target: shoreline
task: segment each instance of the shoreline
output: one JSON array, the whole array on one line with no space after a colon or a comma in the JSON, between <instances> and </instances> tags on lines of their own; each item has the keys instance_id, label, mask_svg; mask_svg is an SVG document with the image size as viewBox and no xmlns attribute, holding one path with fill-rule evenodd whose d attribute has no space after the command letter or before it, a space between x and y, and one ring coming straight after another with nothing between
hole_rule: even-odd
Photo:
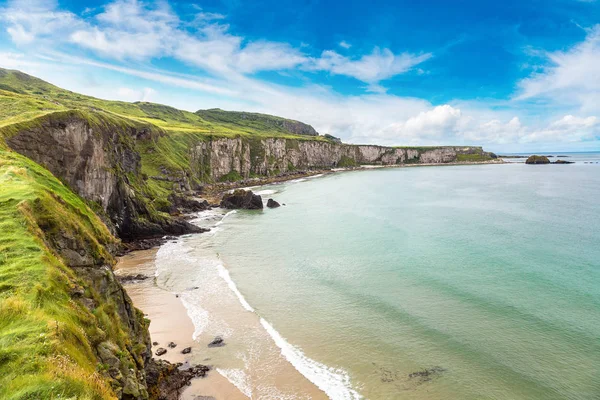
<instances>
[{"instance_id":1,"label":"shoreline","mask_svg":"<svg viewBox=\"0 0 600 400\"><path fill-rule=\"evenodd\" d=\"M146 279L122 283L136 308L140 309L151 322L149 329L152 342L152 354L155 359L165 360L171 363L195 364L199 361L209 365L211 360L202 355L204 348L193 339L195 328L186 308L178 296L157 286L154 279L155 268L155 258L158 248L147 250L139 250L133 251L119 258L119 262L115 267L115 273L117 277L141 274L148 277ZM249 399L213 367L204 378L194 378L181 395L180 400L194 400L197 396L206 400L217 399L245 400ZM160 356L156 356L157 348L163 348L168 351ZM191 346L191 352L187 354L182 354L181 350ZM172 349L168 347L169 342L174 342L177 346Z\"/></svg>"},{"instance_id":2,"label":"shoreline","mask_svg":"<svg viewBox=\"0 0 600 400\"><path fill-rule=\"evenodd\" d=\"M259 187L267 185L283 183L299 179L308 178L318 175L326 175L343 172L377 169L416 167L453 166L484 165L503 164L508 164L504 160L498 158L487 161L469 161L442 163L430 163L396 164L385 165L375 164L368 164L351 167L309 170L297 172L292 172L270 177L250 178L239 181L214 183L205 185L201 198L206 200L213 205L219 203L223 194L234 189Z\"/></svg>"},{"instance_id":3,"label":"shoreline","mask_svg":"<svg viewBox=\"0 0 600 400\"><path fill-rule=\"evenodd\" d=\"M201 364L210 366L211 370L205 377L194 379L178 398L185 400L246 399L264 395L263 391L268 387L270 396L297 396L297 398L328 399L323 382L315 381L306 375L306 369L298 366L298 357L305 357L290 345L242 298L224 266L218 269L217 280L224 285L226 293L214 295L214 288L194 286L184 288L180 285L173 291L158 286L156 282L158 263L164 266L164 258L156 257L160 249L155 248L148 250L137 250L120 257L114 273L121 277L148 277L144 279L125 280L123 284L135 307L140 309L151 321L149 330L153 344L152 351L154 358L187 365ZM206 310L209 319L215 318L235 328L238 333L232 337L225 333L226 346L219 348L207 348L207 344L213 339L215 334L196 330L196 319L188 297L201 293L203 289L210 292L212 299L219 307ZM253 363L240 370L238 352L249 350L253 353L255 345L263 349ZM180 242L170 240L164 245L177 247ZM191 346L191 352L185 355L181 354L181 349ZM252 338L252 346L248 349L245 335ZM168 351L157 357L156 352L161 347ZM192 260L195 265L204 263L201 258ZM167 347L170 342L177 343L175 348ZM271 369L270 373L265 376L264 371ZM193 285L192 280L184 284ZM206 303L201 303L201 307L206 307ZM280 337L273 337L273 332ZM324 370L329 368L323 365Z\"/></svg>"},{"instance_id":4,"label":"shoreline","mask_svg":"<svg viewBox=\"0 0 600 400\"><path fill-rule=\"evenodd\" d=\"M203 399L246 399L250 398L236 385L211 364L211 358L206 356L206 349L194 338L195 328L193 320L180 296L159 287L155 280L156 267L155 258L161 245L177 238L169 237L150 249L134 250L121 256L114 270L117 276L141 274L149 278L139 281L122 282L135 307L143 311L145 316L151 320L149 331L153 342L152 351L154 358L171 362L195 365L199 363L210 365L213 369L203 378L193 379L189 387L184 390L179 399L194 400L199 397ZM491 164L503 164L504 162L495 160L482 162L433 163L400 165L365 165L357 167L325 170L317 170L268 178L224 184L216 184L211 187L209 193L219 196L226 192L236 188L252 189L263 186L283 183L342 172L387 168L395 168L429 166ZM275 342L289 366L312 386L321 395L313 393L312 398L328 398L320 386L310 381L297 365L284 355L284 349L273 335L272 331L279 334L257 314L260 323L270 336L270 340ZM157 357L156 350L162 347L168 351L164 354ZM186 355L182 354L181 349L191 347L191 352ZM176 348L168 348L170 341L176 343ZM195 214L201 217L206 211ZM285 339L279 338L286 344Z\"/></svg>"}]
</instances>

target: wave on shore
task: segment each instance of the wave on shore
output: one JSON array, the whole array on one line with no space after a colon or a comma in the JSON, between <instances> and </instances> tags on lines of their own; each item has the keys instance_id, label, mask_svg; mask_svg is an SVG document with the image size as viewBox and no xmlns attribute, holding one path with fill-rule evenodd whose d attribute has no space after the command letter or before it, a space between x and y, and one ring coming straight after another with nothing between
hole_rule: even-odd
<instances>
[{"instance_id":1,"label":"wave on shore","mask_svg":"<svg viewBox=\"0 0 600 400\"><path fill-rule=\"evenodd\" d=\"M217 287L215 279L222 279L244 309L256 315L261 325L280 351L282 356L301 374L326 394L329 398L337 400L350 400L363 398L352 387L348 373L344 370L331 368L306 356L301 350L287 342L273 326L258 314L241 293L217 254L212 254L205 258L199 259L193 255L192 247L179 240L177 242L164 244L159 251L157 259L164 258L191 265L196 265L201 261L208 269L216 272L213 278L206 276L200 281L194 280L195 284L204 286L204 293L210 292L214 297ZM207 331L209 325L216 323L215 316L201 307L201 301L193 291L180 293L180 298L195 328L193 336L194 340ZM252 398L253 390L246 371L242 368L217 368L217 371L239 389L245 395ZM211 221L214 228L218 227L228 217L236 213L234 209L228 212L218 221ZM172 272L157 265L157 276L164 273L163 278L169 279ZM196 223L208 222L199 215ZM211 229L215 233L221 229ZM205 240L209 237L202 235Z\"/></svg>"}]
</instances>

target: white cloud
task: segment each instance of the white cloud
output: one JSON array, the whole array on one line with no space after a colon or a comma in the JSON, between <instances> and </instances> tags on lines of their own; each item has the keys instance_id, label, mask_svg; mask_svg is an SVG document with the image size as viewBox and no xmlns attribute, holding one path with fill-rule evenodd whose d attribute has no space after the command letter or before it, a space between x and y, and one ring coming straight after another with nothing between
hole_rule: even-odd
<instances>
[{"instance_id":1,"label":"white cloud","mask_svg":"<svg viewBox=\"0 0 600 400\"><path fill-rule=\"evenodd\" d=\"M117 90L117 98L124 101L135 102L137 101L148 102L152 101L152 99L157 92L153 89L148 87L141 89L143 90L138 90L125 87L122 87Z\"/></svg>"},{"instance_id":2,"label":"white cloud","mask_svg":"<svg viewBox=\"0 0 600 400\"><path fill-rule=\"evenodd\" d=\"M352 47L353 46L349 43L343 40L340 43L339 41L339 46L345 49L348 49Z\"/></svg>"},{"instance_id":3,"label":"white cloud","mask_svg":"<svg viewBox=\"0 0 600 400\"><path fill-rule=\"evenodd\" d=\"M184 23L166 2L150 3L138 0L117 0L106 5L101 13L84 20L71 13L57 10L55 2L42 2L31 7L31 0L13 0L4 11L3 20L7 22L7 30L15 43L28 44L43 36L51 37L56 43L69 42L93 51L104 57L108 57L122 61L133 60L140 61L163 57L173 57L216 74L250 74L262 71L279 71L302 66L304 70L324 70L333 74L350 76L367 83L369 91L381 93L386 91L378 82L407 71L416 65L430 58L431 54L394 54L388 49L375 48L372 53L355 59L342 56L331 50L324 51L319 58L312 58L287 43L273 42L264 40L250 41L229 32L229 25L219 22L225 18L222 14L198 12L191 23ZM351 45L343 40L339 46L349 49Z\"/></svg>"},{"instance_id":4,"label":"white cloud","mask_svg":"<svg viewBox=\"0 0 600 400\"><path fill-rule=\"evenodd\" d=\"M318 70L325 70L337 75L346 75L367 83L376 83L402 73L406 72L415 66L431 58L433 54L429 53L418 55L404 53L396 55L388 49L383 49L375 48L371 54L365 55L358 59L354 60L348 57L343 56L336 52L331 50L324 51L319 59L314 60L314 64L307 68Z\"/></svg>"},{"instance_id":5,"label":"white cloud","mask_svg":"<svg viewBox=\"0 0 600 400\"><path fill-rule=\"evenodd\" d=\"M50 0L46 1L42 0L12 0L7 3L7 7L0 9L0 21L4 22L6 26L6 30L15 44L20 45L30 44L36 40L42 40L52 37L59 36L65 32L75 28L83 23L73 13L66 11L60 11L56 10L56 2Z\"/></svg>"},{"instance_id":6,"label":"white cloud","mask_svg":"<svg viewBox=\"0 0 600 400\"><path fill-rule=\"evenodd\" d=\"M516 100L543 99L561 105L578 107L582 113L600 112L600 24L588 30L586 39L568 50L544 53L550 65L539 72L519 82L519 92Z\"/></svg>"},{"instance_id":7,"label":"white cloud","mask_svg":"<svg viewBox=\"0 0 600 400\"><path fill-rule=\"evenodd\" d=\"M318 57L310 57L290 44L263 40L249 41L235 34L222 22L223 16L199 12L192 22L183 22L165 2L154 5L134 0L119 0L105 6L100 14L91 14L86 20L57 9L54 2L37 1L32 9L26 8L30 1L19 0L9 3L0 16L13 40L21 46L36 45L30 56L14 53L0 54L0 66L21 69L60 84L75 82L74 76L92 75L101 70L144 80L124 84L121 76L113 82L97 79L105 84L103 89L94 89L84 84L72 83L69 89L96 95L130 101L161 101L186 109L217 107L270 113L308 122L322 133L330 133L350 142L404 145L451 144L508 144L573 143L597 139L600 123L593 114L600 111L599 57L600 27L591 28L585 41L566 51L546 54L552 64L544 70L521 82L518 101L504 104L504 111L493 111L488 102L456 103L434 105L424 100L389 95L380 82L408 71L431 58L433 54L396 54L390 50L375 48L372 53L360 56L345 56L328 49ZM344 96L327 87L309 84L303 87L289 87L267 83L251 76L256 72L268 70L280 71L294 68L310 71L327 71L332 74L352 77L365 83L367 94ZM532 119L519 106L521 101L532 99L579 104L579 110L560 112L560 117ZM162 57L171 57L206 71L210 74L204 78L148 68L133 67L131 61L147 61ZM118 59L119 64L51 51L56 43L76 45L94 52L102 59ZM171 94L163 86L159 93L149 87L161 85L187 90ZM71 74L66 78L64 68ZM38 52L41 43L46 46ZM57 17L64 15L66 22Z\"/></svg>"}]
</instances>

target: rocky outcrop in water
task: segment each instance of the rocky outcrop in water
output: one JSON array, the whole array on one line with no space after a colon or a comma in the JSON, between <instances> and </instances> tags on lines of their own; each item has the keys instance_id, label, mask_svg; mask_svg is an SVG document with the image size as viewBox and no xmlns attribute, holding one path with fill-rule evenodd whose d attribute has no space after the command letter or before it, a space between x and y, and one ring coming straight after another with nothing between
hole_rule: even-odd
<instances>
[{"instance_id":1,"label":"rocky outcrop in water","mask_svg":"<svg viewBox=\"0 0 600 400\"><path fill-rule=\"evenodd\" d=\"M549 164L551 163L549 159L545 156L531 155L533 156L528 157L526 161L526 164Z\"/></svg>"},{"instance_id":2,"label":"rocky outcrop in water","mask_svg":"<svg viewBox=\"0 0 600 400\"><path fill-rule=\"evenodd\" d=\"M276 201L272 199L268 199L267 203L267 207L270 208L275 208L280 207L280 204Z\"/></svg>"},{"instance_id":3,"label":"rocky outcrop in water","mask_svg":"<svg viewBox=\"0 0 600 400\"><path fill-rule=\"evenodd\" d=\"M222 208L231 209L243 209L254 210L263 209L263 205L261 196L253 193L254 192L241 189L237 189L231 193L227 193L224 195L220 205Z\"/></svg>"}]
</instances>

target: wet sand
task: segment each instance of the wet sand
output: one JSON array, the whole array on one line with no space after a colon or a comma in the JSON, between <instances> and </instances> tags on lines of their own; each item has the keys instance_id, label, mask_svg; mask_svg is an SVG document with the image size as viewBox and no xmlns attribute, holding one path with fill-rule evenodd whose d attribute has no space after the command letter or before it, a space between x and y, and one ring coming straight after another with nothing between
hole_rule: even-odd
<instances>
[{"instance_id":1,"label":"wet sand","mask_svg":"<svg viewBox=\"0 0 600 400\"><path fill-rule=\"evenodd\" d=\"M167 349L167 353L162 356L153 356L158 359L163 359L173 363L181 362L199 363L211 365L210 360L203 355L207 350L192 339L194 328L185 308L181 302L175 295L157 287L154 281L156 249L151 249L129 253L120 259L115 269L115 275L130 275L141 274L150 277L144 280L126 283L124 285L135 306L141 310L151 321L149 329L152 341L159 344L151 346L154 354L159 347ZM219 399L245 400L248 398L225 378L213 369L206 377L193 380L191 385L180 398L184 400L192 400L199 396L213 397ZM185 355L180 352L187 347L192 347L192 353ZM170 342L176 343L177 347L173 349L167 347Z\"/></svg>"}]
</instances>

